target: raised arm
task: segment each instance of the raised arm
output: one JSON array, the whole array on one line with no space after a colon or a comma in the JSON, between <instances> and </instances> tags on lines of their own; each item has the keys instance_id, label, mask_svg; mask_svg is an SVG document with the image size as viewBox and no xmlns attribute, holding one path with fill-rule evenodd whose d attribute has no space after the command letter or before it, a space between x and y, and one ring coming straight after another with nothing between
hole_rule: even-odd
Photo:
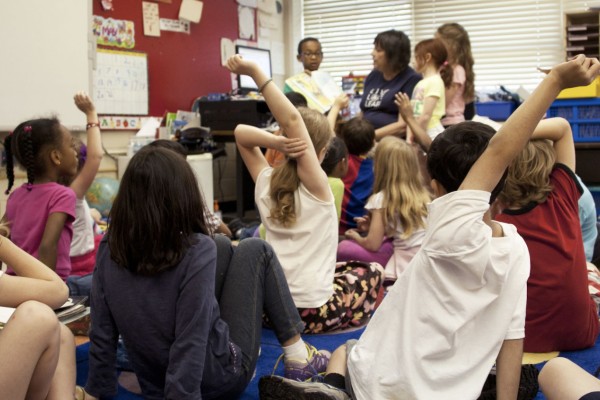
<instances>
[{"instance_id":1,"label":"raised arm","mask_svg":"<svg viewBox=\"0 0 600 400\"><path fill-rule=\"evenodd\" d=\"M252 126L240 124L236 128L234 132L237 146L241 156L248 169L251 176L255 182L262 169L269 167L269 165L260 148L262 147L275 149L291 157L296 157L306 150L307 146L305 142L299 139L288 138L281 135L274 135L271 133Z\"/></svg>"},{"instance_id":2,"label":"raised arm","mask_svg":"<svg viewBox=\"0 0 600 400\"><path fill-rule=\"evenodd\" d=\"M472 167L459 189L474 189L492 191L499 181L505 170L511 162L525 146L545 112L561 90L566 88L585 85L593 81L599 73L600 65L597 59L591 59L580 55L573 59L555 66L532 94L508 119L490 141L488 147Z\"/></svg>"},{"instance_id":3,"label":"raised arm","mask_svg":"<svg viewBox=\"0 0 600 400\"><path fill-rule=\"evenodd\" d=\"M556 156L556 162L564 164L575 172L576 162L574 142L570 125L568 121L562 118L548 118L540 121L533 134L531 139L547 139L552 141Z\"/></svg>"},{"instance_id":4,"label":"raised arm","mask_svg":"<svg viewBox=\"0 0 600 400\"><path fill-rule=\"evenodd\" d=\"M103 154L102 147L98 116L94 105L90 97L82 91L74 95L75 104L86 116L87 123L89 127L86 128L87 136L87 153L85 163L81 170L70 185L74 191L78 199L83 199L86 193L94 179L99 169Z\"/></svg>"},{"instance_id":5,"label":"raised arm","mask_svg":"<svg viewBox=\"0 0 600 400\"><path fill-rule=\"evenodd\" d=\"M58 275L48 268L38 260L15 245L7 238L0 236L0 260L11 266L17 276L3 275L0 279L0 305L11 307L16 307L22 303L29 300L35 300L43 303L52 308L56 308L64 304L68 296L68 288Z\"/></svg>"},{"instance_id":6,"label":"raised arm","mask_svg":"<svg viewBox=\"0 0 600 400\"><path fill-rule=\"evenodd\" d=\"M410 102L410 98L404 93L397 93L395 96L395 103L398 107L401 118L405 121L412 133L414 141L420 145L423 151L427 152L432 142L431 138L414 117L413 108Z\"/></svg>"},{"instance_id":7,"label":"raised arm","mask_svg":"<svg viewBox=\"0 0 600 400\"><path fill-rule=\"evenodd\" d=\"M319 160L305 125L299 112L279 89L276 85L271 82L257 64L251 61L244 60L241 56L236 55L228 59L227 68L234 73L247 75L253 78L260 90L271 112L279 124L287 138L304 142L307 150L294 155L297 161L298 175L301 181L312 194L322 200L331 200L331 191L325 174L321 168ZM247 149L263 145L257 141L260 136L256 132L245 129L241 130L235 129L236 142ZM249 157L248 161L252 163L256 162L256 158L244 149L241 154ZM259 169L251 165L244 159L248 168L252 170ZM254 132L248 138L247 132ZM269 134L273 139L278 137ZM285 139L285 136L279 137Z\"/></svg>"},{"instance_id":8,"label":"raised arm","mask_svg":"<svg viewBox=\"0 0 600 400\"><path fill-rule=\"evenodd\" d=\"M341 110L349 106L349 99L348 94L342 93L335 99L333 104L327 116L328 121L332 131L332 135L335 135L335 131L337 119Z\"/></svg>"}]
</instances>

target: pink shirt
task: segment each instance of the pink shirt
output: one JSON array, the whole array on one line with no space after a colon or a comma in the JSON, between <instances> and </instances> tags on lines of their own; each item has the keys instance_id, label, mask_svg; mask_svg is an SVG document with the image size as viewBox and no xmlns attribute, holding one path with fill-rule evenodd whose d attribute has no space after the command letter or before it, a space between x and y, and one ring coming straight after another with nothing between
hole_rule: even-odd
<instances>
[{"instance_id":1,"label":"pink shirt","mask_svg":"<svg viewBox=\"0 0 600 400\"><path fill-rule=\"evenodd\" d=\"M49 215L57 212L67 214L67 219L59 239L57 248L56 272L64 281L70 275L71 265L69 253L73 232L72 226L75 216L75 204L76 196L72 189L54 182L32 185L32 190L28 191L25 184L13 191L8 198L6 209L6 218L10 222L11 234L11 240L19 247L38 259L39 248Z\"/></svg>"},{"instance_id":2,"label":"pink shirt","mask_svg":"<svg viewBox=\"0 0 600 400\"><path fill-rule=\"evenodd\" d=\"M464 68L458 64L453 67L453 76L452 85L459 85L458 89L453 97L448 96L448 91L446 91L446 102L445 117L441 121L444 126L453 125L465 121L464 114L465 102L463 97L466 80L466 74Z\"/></svg>"}]
</instances>

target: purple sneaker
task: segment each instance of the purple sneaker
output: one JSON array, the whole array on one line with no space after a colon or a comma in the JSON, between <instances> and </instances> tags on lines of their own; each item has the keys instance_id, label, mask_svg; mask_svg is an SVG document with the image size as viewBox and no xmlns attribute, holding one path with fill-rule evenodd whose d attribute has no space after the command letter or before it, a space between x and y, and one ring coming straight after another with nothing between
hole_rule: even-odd
<instances>
[{"instance_id":1,"label":"purple sneaker","mask_svg":"<svg viewBox=\"0 0 600 400\"><path fill-rule=\"evenodd\" d=\"M331 353L325 350L318 350L308 343L305 343L308 353L308 358L305 360L284 360L284 377L296 381L305 381L310 379L314 376L325 372Z\"/></svg>"},{"instance_id":2,"label":"purple sneaker","mask_svg":"<svg viewBox=\"0 0 600 400\"><path fill-rule=\"evenodd\" d=\"M263 376L259 382L259 395L261 400L350 400L350 396L344 391L324 383L306 382L300 382L288 379L278 376Z\"/></svg>"}]
</instances>

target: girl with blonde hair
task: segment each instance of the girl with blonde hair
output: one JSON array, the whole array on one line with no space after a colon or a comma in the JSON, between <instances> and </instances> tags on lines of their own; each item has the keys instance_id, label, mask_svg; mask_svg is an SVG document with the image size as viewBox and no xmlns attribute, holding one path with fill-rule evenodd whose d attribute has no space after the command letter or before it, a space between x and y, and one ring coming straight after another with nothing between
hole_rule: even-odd
<instances>
[{"instance_id":1,"label":"girl with blonde hair","mask_svg":"<svg viewBox=\"0 0 600 400\"><path fill-rule=\"evenodd\" d=\"M249 75L257 84L274 116L284 132L282 136L276 136L252 126L238 125L235 131L237 147L255 183L255 202L266 230L266 241L272 245L280 261L294 301L306 326L304 332L316 333L341 329L365 324L373 313L381 284L383 270L379 264L369 263L342 263L336 266L336 252L338 240L338 219L333 196L327 177L320 164L324 157L333 134L325 116L315 111L307 109L296 109L283 94L260 69L256 63L234 56L228 60L228 69L235 73ZM286 154L287 160L276 168L269 167L260 147L273 148Z\"/></svg>"},{"instance_id":2,"label":"girl with blonde hair","mask_svg":"<svg viewBox=\"0 0 600 400\"><path fill-rule=\"evenodd\" d=\"M395 281L419 249L425 233L425 219L427 212L427 205L431 200L430 194L422 184L417 157L412 146L397 137L386 137L380 141L375 151L375 181L372 195L366 206L370 214L358 220L359 229L348 230L345 235L352 240L341 241L338 249L351 254L354 247L354 259L366 261L363 257L370 258L369 252L374 252L380 248L385 236L393 237L394 252L385 268L385 279ZM368 231L365 237L360 234Z\"/></svg>"}]
</instances>

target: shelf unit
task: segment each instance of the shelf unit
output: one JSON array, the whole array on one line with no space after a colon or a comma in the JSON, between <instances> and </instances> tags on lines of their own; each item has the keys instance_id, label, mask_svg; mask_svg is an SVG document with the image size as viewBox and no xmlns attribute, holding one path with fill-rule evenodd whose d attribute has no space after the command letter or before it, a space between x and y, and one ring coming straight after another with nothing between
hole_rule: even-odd
<instances>
[{"instance_id":1,"label":"shelf unit","mask_svg":"<svg viewBox=\"0 0 600 400\"><path fill-rule=\"evenodd\" d=\"M600 15L598 11L588 11L590 12L572 13L565 14L566 20L566 60L574 56L582 53L589 57L593 57L600 58Z\"/></svg>"}]
</instances>

